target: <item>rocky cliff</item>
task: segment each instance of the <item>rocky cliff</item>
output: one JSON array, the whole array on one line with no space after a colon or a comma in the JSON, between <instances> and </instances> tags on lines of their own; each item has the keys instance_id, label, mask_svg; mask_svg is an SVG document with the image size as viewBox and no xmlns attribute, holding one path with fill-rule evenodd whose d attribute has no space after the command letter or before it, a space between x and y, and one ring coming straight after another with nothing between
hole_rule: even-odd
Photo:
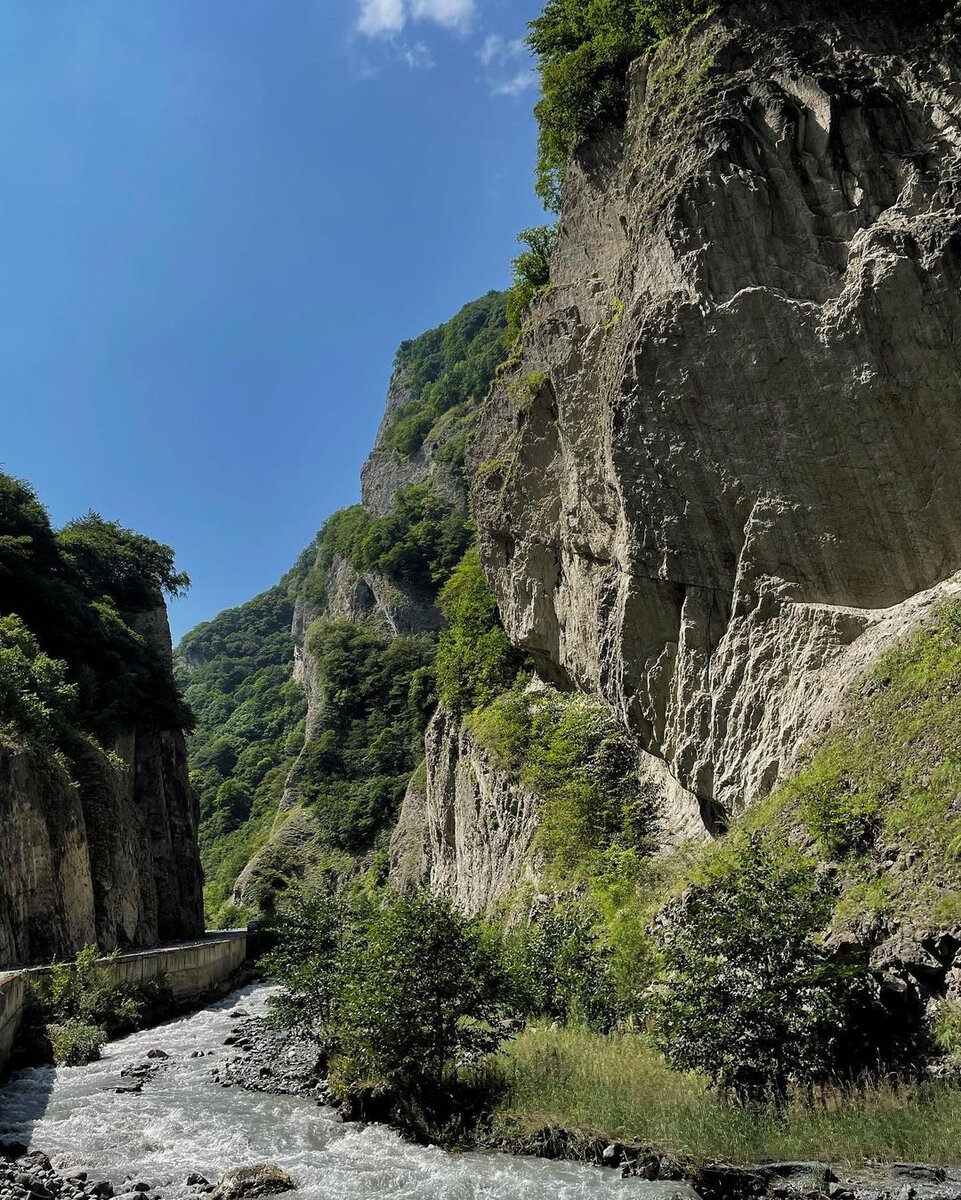
<instances>
[{"instance_id":1,"label":"rocky cliff","mask_svg":"<svg viewBox=\"0 0 961 1200\"><path fill-rule=\"evenodd\" d=\"M202 883L197 844L198 810L189 782L183 727L188 719L173 680L170 637L162 594L176 592L188 582L174 571L172 550L92 514L56 532L29 486L0 473L0 829L0 967L68 957L90 942L107 949L145 946L194 936L203 932Z\"/></svg>"},{"instance_id":2,"label":"rocky cliff","mask_svg":"<svg viewBox=\"0 0 961 1200\"><path fill-rule=\"evenodd\" d=\"M951 467L961 445L961 56L955 46L877 19L841 20L833 6L770 3L703 20L633 64L627 121L585 144L570 168L549 286L534 305L518 362L498 381L469 456L483 558L511 638L531 655L544 680L606 698L643 749L661 792L668 837L699 836L722 829L790 768L802 743L831 718L843 689L885 642L905 631L961 566L961 479Z\"/></svg>"},{"instance_id":3,"label":"rocky cliff","mask_svg":"<svg viewBox=\"0 0 961 1200\"><path fill-rule=\"evenodd\" d=\"M103 949L144 947L193 937L203 933L202 883L197 846L198 811L188 778L186 749L182 730L135 726L113 740L108 753L89 743L73 762L70 777L60 764L39 751L0 751L0 967L63 959L91 942ZM145 615L139 622L143 634L154 641L170 663L170 640L163 608Z\"/></svg>"}]
</instances>

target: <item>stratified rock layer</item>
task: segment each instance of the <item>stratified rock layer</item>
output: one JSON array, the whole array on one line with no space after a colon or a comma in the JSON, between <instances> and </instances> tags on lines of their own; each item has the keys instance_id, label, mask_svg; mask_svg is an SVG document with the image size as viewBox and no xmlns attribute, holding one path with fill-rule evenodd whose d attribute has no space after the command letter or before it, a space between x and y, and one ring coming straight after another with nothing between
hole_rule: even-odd
<instances>
[{"instance_id":1,"label":"stratified rock layer","mask_svg":"<svg viewBox=\"0 0 961 1200\"><path fill-rule=\"evenodd\" d=\"M961 153L961 55L881 22L839 23L816 5L754 6L755 17L710 19L634 66L627 126L593 142L570 172L549 290L536 304L520 361L497 386L470 456L483 557L512 640L532 654L544 678L604 696L658 763L669 827L678 835L719 827L773 784L861 664L855 644L880 623L895 632L904 602L943 583L961 566Z\"/></svg>"}]
</instances>

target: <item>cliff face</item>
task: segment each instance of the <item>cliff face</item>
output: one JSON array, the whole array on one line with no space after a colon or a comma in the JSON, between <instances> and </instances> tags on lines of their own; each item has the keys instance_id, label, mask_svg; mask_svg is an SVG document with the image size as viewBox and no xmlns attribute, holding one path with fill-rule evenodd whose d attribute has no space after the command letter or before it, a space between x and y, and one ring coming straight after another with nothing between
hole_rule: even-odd
<instances>
[{"instance_id":1,"label":"cliff face","mask_svg":"<svg viewBox=\"0 0 961 1200\"><path fill-rule=\"evenodd\" d=\"M961 565L961 478L951 466L961 444L961 57L953 46L931 50L882 22L846 26L814 6L794 6L765 25L731 16L702 23L633 67L627 125L594 142L571 167L548 292L537 301L519 363L498 382L470 454L482 555L511 638L531 654L544 679L605 697L648 753L672 837L714 831L772 786L872 652L912 621Z\"/></svg>"},{"instance_id":2,"label":"cliff face","mask_svg":"<svg viewBox=\"0 0 961 1200\"><path fill-rule=\"evenodd\" d=\"M401 890L424 887L447 898L471 916L491 910L522 882L536 878L537 862L532 848L540 800L495 765L467 727L440 708L433 719L426 734L424 771L412 777L390 845L390 878Z\"/></svg>"},{"instance_id":3,"label":"cliff face","mask_svg":"<svg viewBox=\"0 0 961 1200\"><path fill-rule=\"evenodd\" d=\"M197 936L203 932L202 880L197 847L198 806L189 786L186 748L181 730L140 727L116 739L109 758L91 744L73 760L73 783L61 765L34 750L0 751L0 967L67 958L90 942L104 949L142 947ZM136 617L137 630L170 663L170 639L163 607Z\"/></svg>"}]
</instances>

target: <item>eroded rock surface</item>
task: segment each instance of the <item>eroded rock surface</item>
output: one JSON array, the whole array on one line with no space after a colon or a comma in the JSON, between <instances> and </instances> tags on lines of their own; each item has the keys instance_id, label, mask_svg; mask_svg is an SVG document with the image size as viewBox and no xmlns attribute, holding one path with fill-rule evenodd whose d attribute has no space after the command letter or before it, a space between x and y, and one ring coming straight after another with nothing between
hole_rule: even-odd
<instances>
[{"instance_id":1,"label":"eroded rock surface","mask_svg":"<svg viewBox=\"0 0 961 1200\"><path fill-rule=\"evenodd\" d=\"M855 647L881 625L896 632L900 607L934 595L961 566L961 476L955 468L961 443L961 54L880 22L847 25L815 4L772 5L755 17L711 19L634 65L627 125L590 145L570 172L549 290L535 306L520 362L498 384L471 453L482 554L512 640L532 654L544 679L604 696L666 773L667 817L675 833L717 828L772 786L863 662Z\"/></svg>"},{"instance_id":2,"label":"eroded rock surface","mask_svg":"<svg viewBox=\"0 0 961 1200\"><path fill-rule=\"evenodd\" d=\"M76 788L57 764L34 753L0 751L0 967L71 957L88 942L105 949L148 946L197 936L203 932L202 876L197 845L198 809L189 782L185 742L180 729L133 728L112 746L113 762L91 749L81 765ZM170 641L164 609L144 615L139 628L170 659Z\"/></svg>"},{"instance_id":3,"label":"eroded rock surface","mask_svg":"<svg viewBox=\"0 0 961 1200\"><path fill-rule=\"evenodd\" d=\"M522 881L536 877L536 863L532 848L539 806L538 798L507 776L479 745L468 727L440 708L432 720L425 738L426 770L412 778L390 846L391 878L402 889L426 886L451 900L462 910L473 915L492 908Z\"/></svg>"}]
</instances>

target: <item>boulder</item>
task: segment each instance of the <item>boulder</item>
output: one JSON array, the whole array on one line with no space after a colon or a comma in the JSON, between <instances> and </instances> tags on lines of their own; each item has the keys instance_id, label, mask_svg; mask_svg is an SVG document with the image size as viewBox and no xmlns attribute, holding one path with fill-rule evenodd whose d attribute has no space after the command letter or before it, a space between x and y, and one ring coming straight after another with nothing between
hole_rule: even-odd
<instances>
[{"instance_id":1,"label":"boulder","mask_svg":"<svg viewBox=\"0 0 961 1200\"><path fill-rule=\"evenodd\" d=\"M266 1196L273 1195L294 1189L296 1185L290 1175L276 1164L264 1163L236 1167L229 1170L223 1175L218 1185L211 1194L213 1200L245 1200L250 1197Z\"/></svg>"}]
</instances>

